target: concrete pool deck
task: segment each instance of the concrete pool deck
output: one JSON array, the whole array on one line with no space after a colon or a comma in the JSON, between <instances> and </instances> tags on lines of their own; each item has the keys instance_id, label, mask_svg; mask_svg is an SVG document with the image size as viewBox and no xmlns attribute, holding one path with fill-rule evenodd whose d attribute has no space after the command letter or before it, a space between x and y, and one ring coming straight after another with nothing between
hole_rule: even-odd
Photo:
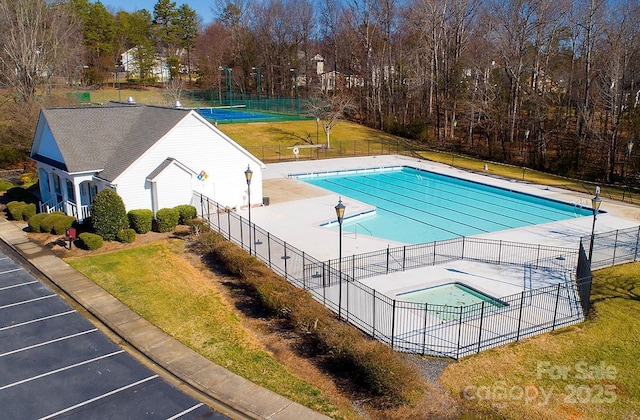
<instances>
[{"instance_id":1,"label":"concrete pool deck","mask_svg":"<svg viewBox=\"0 0 640 420\"><path fill-rule=\"evenodd\" d=\"M269 164L263 173L263 196L269 197L270 205L252 208L252 222L321 261L338 258L338 240L336 230L320 224L335 220L335 206L338 202L338 194L287 177L292 175L405 165L522 192L589 207L593 196L521 181L507 180L472 172L433 162L395 155L304 161ZM590 235L593 217L580 217L573 219L484 234L476 237L483 238L577 249L581 237ZM595 233L612 231L640 225L640 207L607 200L604 196L601 210L607 213L598 214ZM343 257L403 245L403 243L372 237L363 229L355 233L343 232ZM342 200L346 208L345 217L371 210L372 206L342 195ZM247 209L240 209L239 213L244 217L248 216Z\"/></svg>"},{"instance_id":2,"label":"concrete pool deck","mask_svg":"<svg viewBox=\"0 0 640 420\"><path fill-rule=\"evenodd\" d=\"M438 163L401 156L386 155L356 158L290 162L268 165L263 174L263 195L269 198L269 206L252 207L252 222L258 226L320 261L335 260L339 257L338 235L335 228L320 225L335 220L335 205L339 202L337 194L289 177L290 175L406 165L430 171L589 207L593 196L528 182L509 180L467 171ZM461 282L497 298L519 293L525 289L523 269L497 265L461 261L447 264L420 268L361 280L364 284L394 299L397 293L455 281ZM562 221L484 234L475 237L521 243L577 249L581 237L590 236L593 217L587 216ZM607 212L598 215L595 232L608 232L640 225L640 207L607 200L603 198L601 210ZM356 232L342 232L342 258L346 259L352 255L398 247L406 244L370 236L364 229ZM535 288L549 285L548 281L561 282L568 281L564 273L535 272L525 274L532 277L529 286ZM346 207L345 217L371 210L372 206L342 195L342 200ZM237 210L242 217L248 217L247 208Z\"/></svg>"}]
</instances>

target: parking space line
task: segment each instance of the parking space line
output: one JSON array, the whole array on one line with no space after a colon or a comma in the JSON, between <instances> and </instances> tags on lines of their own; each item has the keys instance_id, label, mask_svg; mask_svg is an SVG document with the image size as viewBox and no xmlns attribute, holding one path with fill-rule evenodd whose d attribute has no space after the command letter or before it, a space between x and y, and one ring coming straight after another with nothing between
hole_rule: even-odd
<instances>
[{"instance_id":1,"label":"parking space line","mask_svg":"<svg viewBox=\"0 0 640 420\"><path fill-rule=\"evenodd\" d=\"M205 404L201 403L200 403L179 413L173 416L168 418L167 420L174 420L182 416L203 406Z\"/></svg>"},{"instance_id":2,"label":"parking space line","mask_svg":"<svg viewBox=\"0 0 640 420\"><path fill-rule=\"evenodd\" d=\"M104 394L85 401L57 412L41 418L38 420L45 420L53 418L73 410L80 407L110 396L125 390L159 377L158 375L154 375L149 377L128 385L114 390Z\"/></svg>"},{"instance_id":3,"label":"parking space line","mask_svg":"<svg viewBox=\"0 0 640 420\"><path fill-rule=\"evenodd\" d=\"M48 295L36 298L18 302L2 306L0 306L0 310L29 303L35 302L41 300L50 298L58 296L55 294L50 294L52 295Z\"/></svg>"},{"instance_id":4,"label":"parking space line","mask_svg":"<svg viewBox=\"0 0 640 420\"><path fill-rule=\"evenodd\" d=\"M0 292L5 290L13 288L20 287L36 283L38 283L38 281L29 281L31 282L22 283L4 287L0 288Z\"/></svg>"},{"instance_id":5,"label":"parking space line","mask_svg":"<svg viewBox=\"0 0 640 420\"><path fill-rule=\"evenodd\" d=\"M21 266L20 268L16 268L16 269L9 270L2 272L0 272L0 275L12 273L18 271L24 270Z\"/></svg>"},{"instance_id":6,"label":"parking space line","mask_svg":"<svg viewBox=\"0 0 640 420\"><path fill-rule=\"evenodd\" d=\"M69 311L68 311L44 317L39 318L24 322L7 326L3 327L0 327L0 332L6 330L18 327L24 326L29 324L38 322L58 317L63 316L77 312L75 310L71 310Z\"/></svg>"},{"instance_id":7,"label":"parking space line","mask_svg":"<svg viewBox=\"0 0 640 420\"><path fill-rule=\"evenodd\" d=\"M0 354L0 358L24 351L43 346L57 342L73 338L94 332L98 331L96 327L94 329L83 331L78 333L41 343L14 350Z\"/></svg>"},{"instance_id":8,"label":"parking space line","mask_svg":"<svg viewBox=\"0 0 640 420\"><path fill-rule=\"evenodd\" d=\"M0 387L0 391L6 389L29 382L38 379L68 370L77 367L97 361L119 354L124 353L124 350L120 350L115 352L84 361L71 365L48 372L28 378L9 384Z\"/></svg>"}]
</instances>

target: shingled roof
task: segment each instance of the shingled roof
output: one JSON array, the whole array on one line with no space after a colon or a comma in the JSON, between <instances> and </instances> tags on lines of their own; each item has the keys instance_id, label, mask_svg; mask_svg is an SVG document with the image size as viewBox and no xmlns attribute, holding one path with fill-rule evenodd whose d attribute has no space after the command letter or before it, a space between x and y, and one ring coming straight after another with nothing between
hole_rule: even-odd
<instances>
[{"instance_id":1,"label":"shingled roof","mask_svg":"<svg viewBox=\"0 0 640 420\"><path fill-rule=\"evenodd\" d=\"M100 171L98 176L107 181L113 181L137 159L188 114L190 110L131 104L110 103L104 106L94 107L42 109L41 116L49 126L63 157L66 171L70 173ZM42 160L42 156L35 155L33 159Z\"/></svg>"}]
</instances>

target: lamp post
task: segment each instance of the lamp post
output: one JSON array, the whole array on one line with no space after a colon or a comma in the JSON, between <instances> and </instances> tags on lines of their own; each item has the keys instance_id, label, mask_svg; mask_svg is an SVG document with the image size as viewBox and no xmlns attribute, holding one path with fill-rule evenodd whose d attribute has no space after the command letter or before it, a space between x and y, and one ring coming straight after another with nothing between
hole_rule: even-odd
<instances>
[{"instance_id":1,"label":"lamp post","mask_svg":"<svg viewBox=\"0 0 640 420\"><path fill-rule=\"evenodd\" d=\"M339 293L338 312L338 316L341 320L341 312L342 290L342 224L344 216L345 211L345 207L341 200L341 197L339 197L339 203L335 206L335 210L337 218L339 225Z\"/></svg>"},{"instance_id":2,"label":"lamp post","mask_svg":"<svg viewBox=\"0 0 640 420\"><path fill-rule=\"evenodd\" d=\"M622 200L624 201L627 185L628 161L629 163L631 153L632 153L633 148L634 144L632 140L629 140L627 144L627 153L625 157L625 161L623 167L623 179L624 183L623 194Z\"/></svg>"},{"instance_id":3,"label":"lamp post","mask_svg":"<svg viewBox=\"0 0 640 420\"><path fill-rule=\"evenodd\" d=\"M248 195L248 210L249 232L249 250L250 256L252 253L252 234L251 229L252 231L251 220L251 204L250 189L251 181L253 173L248 164L247 169L244 173L247 184L248 190L247 189Z\"/></svg>"},{"instance_id":4,"label":"lamp post","mask_svg":"<svg viewBox=\"0 0 640 420\"><path fill-rule=\"evenodd\" d=\"M257 93L258 99L260 98L260 94L261 88L260 90L261 84L261 77L260 68L258 67L252 67L252 71L253 70L257 72Z\"/></svg>"},{"instance_id":5,"label":"lamp post","mask_svg":"<svg viewBox=\"0 0 640 420\"><path fill-rule=\"evenodd\" d=\"M297 68L291 68L290 71L295 73L295 83L294 81L295 86L295 91L297 103L297 112L298 118L300 115L300 101L298 89L298 77L299 73Z\"/></svg>"},{"instance_id":6,"label":"lamp post","mask_svg":"<svg viewBox=\"0 0 640 420\"><path fill-rule=\"evenodd\" d=\"M594 240L595 226L597 214L599 210L602 200L600 197L600 188L596 186L596 193L595 197L591 199L592 205L593 216L593 220L591 234L589 251L588 258L590 267L591 267L593 250Z\"/></svg>"},{"instance_id":7,"label":"lamp post","mask_svg":"<svg viewBox=\"0 0 640 420\"><path fill-rule=\"evenodd\" d=\"M525 177L525 170L528 151L528 141L530 132L529 128L526 128L524 133L525 137L525 143L523 148L524 152L523 161L523 166L522 170L523 170L522 178L524 181Z\"/></svg>"}]
</instances>

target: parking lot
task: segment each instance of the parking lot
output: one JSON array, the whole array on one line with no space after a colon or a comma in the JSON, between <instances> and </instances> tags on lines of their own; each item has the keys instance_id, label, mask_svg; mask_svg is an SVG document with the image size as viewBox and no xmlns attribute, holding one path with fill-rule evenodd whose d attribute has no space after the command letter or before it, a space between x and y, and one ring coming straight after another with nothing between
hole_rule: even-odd
<instances>
[{"instance_id":1,"label":"parking lot","mask_svg":"<svg viewBox=\"0 0 640 420\"><path fill-rule=\"evenodd\" d=\"M159 418L166 419L227 418L182 392L139 362L111 340L53 291L5 253L0 252L0 402L4 419L92 418L108 419Z\"/></svg>"}]
</instances>

